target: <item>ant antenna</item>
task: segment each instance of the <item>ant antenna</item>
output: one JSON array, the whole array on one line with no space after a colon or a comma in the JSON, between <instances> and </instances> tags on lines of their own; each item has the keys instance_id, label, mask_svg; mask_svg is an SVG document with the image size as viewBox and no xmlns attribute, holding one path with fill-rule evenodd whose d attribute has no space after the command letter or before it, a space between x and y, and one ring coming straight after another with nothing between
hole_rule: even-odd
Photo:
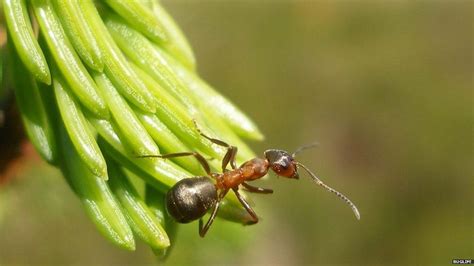
<instances>
[{"instance_id":1,"label":"ant antenna","mask_svg":"<svg viewBox=\"0 0 474 266\"><path fill-rule=\"evenodd\" d=\"M319 142L315 142L313 143L299 147L292 155L293 158L299 153L307 149L309 149L319 146Z\"/></svg>"},{"instance_id":2,"label":"ant antenna","mask_svg":"<svg viewBox=\"0 0 474 266\"><path fill-rule=\"evenodd\" d=\"M350 200L346 196L332 188L323 183L320 179L305 166L302 164L297 162L296 164L306 170L306 171L313 179L317 184L323 187L327 190L335 194L349 205L354 213L357 219L360 220L360 214L357 208L354 203Z\"/></svg>"}]
</instances>

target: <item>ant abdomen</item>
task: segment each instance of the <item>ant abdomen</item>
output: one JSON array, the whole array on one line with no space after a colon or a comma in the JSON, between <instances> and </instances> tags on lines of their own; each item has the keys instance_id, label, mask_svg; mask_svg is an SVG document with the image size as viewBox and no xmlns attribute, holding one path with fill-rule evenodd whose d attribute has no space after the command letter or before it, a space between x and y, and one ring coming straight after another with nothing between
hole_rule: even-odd
<instances>
[{"instance_id":1,"label":"ant abdomen","mask_svg":"<svg viewBox=\"0 0 474 266\"><path fill-rule=\"evenodd\" d=\"M210 208L216 204L217 200L217 190L214 183L207 177L195 177L183 179L176 183L168 192L166 196L167 211L178 223L188 223L204 216Z\"/></svg>"}]
</instances>

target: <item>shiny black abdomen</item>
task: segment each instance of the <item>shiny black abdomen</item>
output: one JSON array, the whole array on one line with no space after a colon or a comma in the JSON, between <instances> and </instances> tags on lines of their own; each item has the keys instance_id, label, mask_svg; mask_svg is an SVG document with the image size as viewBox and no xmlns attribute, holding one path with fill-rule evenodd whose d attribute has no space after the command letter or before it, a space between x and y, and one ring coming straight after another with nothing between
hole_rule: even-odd
<instances>
[{"instance_id":1,"label":"shiny black abdomen","mask_svg":"<svg viewBox=\"0 0 474 266\"><path fill-rule=\"evenodd\" d=\"M188 223L198 219L205 215L208 210L216 204L217 200L217 190L213 182L207 177L196 177L192 178L187 178L179 181L167 192L166 199L167 211L178 223Z\"/></svg>"}]
</instances>

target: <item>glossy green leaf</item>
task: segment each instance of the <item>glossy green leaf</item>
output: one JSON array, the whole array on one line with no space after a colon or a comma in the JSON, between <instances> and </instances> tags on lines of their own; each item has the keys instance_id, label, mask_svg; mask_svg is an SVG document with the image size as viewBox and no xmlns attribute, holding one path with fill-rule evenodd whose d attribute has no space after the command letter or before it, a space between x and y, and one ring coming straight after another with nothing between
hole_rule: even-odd
<instances>
[{"instance_id":1,"label":"glossy green leaf","mask_svg":"<svg viewBox=\"0 0 474 266\"><path fill-rule=\"evenodd\" d=\"M183 103L192 112L196 112L196 103L203 103L203 110L211 110L227 123L241 136L253 139L260 140L264 138L254 123L233 104L209 86L194 73L182 65L177 61L153 44L141 34L133 29L118 16L110 15L106 17L106 24L113 38L128 57L138 66L157 81L160 85Z\"/></svg>"},{"instance_id":2,"label":"glossy green leaf","mask_svg":"<svg viewBox=\"0 0 474 266\"><path fill-rule=\"evenodd\" d=\"M155 249L164 249L170 246L170 241L165 231L157 218L140 197L135 189L121 170L120 170L118 165L109 161L109 166L110 186L114 194L119 201L126 215L128 222L135 234L152 248Z\"/></svg>"},{"instance_id":3,"label":"glossy green leaf","mask_svg":"<svg viewBox=\"0 0 474 266\"><path fill-rule=\"evenodd\" d=\"M52 122L48 116L46 109L48 107L43 102L41 95L40 89L50 89L48 88L39 88L37 83L32 76L25 76L26 69L15 50L11 47L9 50L10 68L12 75L12 80L17 103L20 109L22 120L29 138L40 155L49 163L55 163L58 157L58 153L54 133Z\"/></svg>"},{"instance_id":4,"label":"glossy green leaf","mask_svg":"<svg viewBox=\"0 0 474 266\"><path fill-rule=\"evenodd\" d=\"M63 27L68 37L71 41L75 49L83 61L91 68L97 71L102 72L104 65L102 58L102 53L97 42L90 25L81 9L79 5L79 0L56 0L54 3Z\"/></svg>"},{"instance_id":5,"label":"glossy green leaf","mask_svg":"<svg viewBox=\"0 0 474 266\"><path fill-rule=\"evenodd\" d=\"M239 136L255 140L263 140L264 137L255 124L241 110L211 87L197 75L180 64L171 57L165 55L168 61L170 61L169 65L173 67L174 72L178 75L195 100L203 106L202 109L206 109L210 110L228 124Z\"/></svg>"},{"instance_id":6,"label":"glossy green leaf","mask_svg":"<svg viewBox=\"0 0 474 266\"><path fill-rule=\"evenodd\" d=\"M187 109L168 92L161 87L155 80L138 67L134 65L132 65L139 76L153 95L157 103L157 109L156 116L177 136L189 147L203 151L209 155L217 157L223 156L225 151L221 148L213 146L208 140L199 135L199 134L195 127L193 120L199 117L198 113L192 116Z\"/></svg>"},{"instance_id":7,"label":"glossy green leaf","mask_svg":"<svg viewBox=\"0 0 474 266\"><path fill-rule=\"evenodd\" d=\"M6 22L11 39L23 63L28 70L37 80L47 84L51 84L51 75L44 55L34 35L27 8L24 0L2 0Z\"/></svg>"},{"instance_id":8,"label":"glossy green leaf","mask_svg":"<svg viewBox=\"0 0 474 266\"><path fill-rule=\"evenodd\" d=\"M206 131L202 128L203 133L211 137L219 139L225 142L238 148L238 152L236 158L238 163L242 163L250 159L255 157L255 154L242 139L239 138L230 127L221 120L212 110L207 110L203 109L203 118L207 125L212 131ZM215 159L220 160L224 157L220 156ZM203 124L199 124L199 126Z\"/></svg>"},{"instance_id":9,"label":"glossy green leaf","mask_svg":"<svg viewBox=\"0 0 474 266\"><path fill-rule=\"evenodd\" d=\"M67 85L59 74L54 71L53 74L53 83L57 104L68 134L81 159L94 175L107 179L107 165L99 147L92 133L79 105L76 102Z\"/></svg>"},{"instance_id":10,"label":"glossy green leaf","mask_svg":"<svg viewBox=\"0 0 474 266\"><path fill-rule=\"evenodd\" d=\"M154 15L152 11L146 6L139 1L119 0L106 0L107 4L138 30L154 41L162 42L167 40L166 32L158 19Z\"/></svg>"},{"instance_id":11,"label":"glossy green leaf","mask_svg":"<svg viewBox=\"0 0 474 266\"><path fill-rule=\"evenodd\" d=\"M159 154L159 149L158 147L138 119L130 107L120 95L106 75L102 73L96 73L94 77L101 92L103 97L105 98L113 117L124 138L127 143L132 148L135 155L148 155Z\"/></svg>"},{"instance_id":12,"label":"glossy green leaf","mask_svg":"<svg viewBox=\"0 0 474 266\"><path fill-rule=\"evenodd\" d=\"M134 110L137 116L150 135L155 141L158 145L162 154L175 152L182 151L187 151L191 150L162 122L159 119L156 115L152 114L145 113L139 110ZM179 157L170 159L190 172L197 173L204 173L201 165L193 158Z\"/></svg>"},{"instance_id":13,"label":"glossy green leaf","mask_svg":"<svg viewBox=\"0 0 474 266\"><path fill-rule=\"evenodd\" d=\"M103 52L103 58L105 65L104 71L115 86L126 99L144 111L154 113L155 111L155 103L147 89L131 68L128 62L113 40L106 28L92 0L81 0L79 3L81 9L87 21L89 21L93 33L96 38L100 48Z\"/></svg>"},{"instance_id":14,"label":"glossy green leaf","mask_svg":"<svg viewBox=\"0 0 474 266\"><path fill-rule=\"evenodd\" d=\"M75 193L81 201L89 217L95 224L99 231L108 239L113 243L127 250L135 250L135 243L133 234L122 211L120 206L113 195L106 181L92 174L76 152L64 128L61 128L61 144L63 156L62 170L64 175L73 189Z\"/></svg>"},{"instance_id":15,"label":"glossy green leaf","mask_svg":"<svg viewBox=\"0 0 474 266\"><path fill-rule=\"evenodd\" d=\"M147 184L145 192L145 201L148 205L149 208L153 213L159 222L165 229L172 245L166 249L153 249L154 254L162 261L166 259L169 255L171 251L174 246L175 241L178 227L178 223L174 221L172 217L168 214L165 208L165 195Z\"/></svg>"},{"instance_id":16,"label":"glossy green leaf","mask_svg":"<svg viewBox=\"0 0 474 266\"><path fill-rule=\"evenodd\" d=\"M14 2L21 7L14 12L31 28L17 36L31 39L45 56L50 67L53 86L48 87L42 83L33 82L34 86L21 86L23 102L29 109L25 113L40 131L35 135L48 138L49 130L53 141L57 138L60 148L55 152L51 143L51 156L63 171L69 183L83 203L90 217L105 236L118 245L131 250L135 248L132 231L151 246L157 257L165 258L174 239L176 224L165 212L164 194L179 180L204 174L202 167L194 157L173 158L168 160L138 156L191 151L197 151L203 155L217 172L226 148L215 144L200 135L200 131L211 137L223 140L239 148L238 161L244 161L255 155L238 136L256 139L263 138L255 125L232 104L203 81L195 72L195 58L186 38L168 13L155 1L138 0L134 1L122 0L0 0L4 2ZM221 206L219 217L245 224L252 220L233 193L228 193ZM147 199L143 201L129 180L129 176L138 176L145 183ZM31 8L40 28L39 47L34 37L25 6ZM26 82L35 81L30 77L36 73L30 69L23 81L20 76L28 71L20 70L16 79ZM38 140L29 136L41 152L46 153ZM109 182L104 181L110 176Z\"/></svg>"},{"instance_id":17,"label":"glossy green leaf","mask_svg":"<svg viewBox=\"0 0 474 266\"><path fill-rule=\"evenodd\" d=\"M188 42L181 30L171 16L167 12L159 3L158 1L151 1L152 5L152 8L156 18L160 21L170 41L163 43L157 43L189 69L195 70L196 66L196 60L191 47Z\"/></svg>"},{"instance_id":18,"label":"glossy green leaf","mask_svg":"<svg viewBox=\"0 0 474 266\"><path fill-rule=\"evenodd\" d=\"M105 120L96 119L89 116L89 120L96 129L100 135L99 142L102 149L105 149L105 152L113 157L113 159L128 169L139 169L142 171L139 176L145 180L145 181L161 190L165 191L180 179L191 176L191 175L181 168L170 161L158 159L140 158L132 152L128 145L122 142L123 137L122 137L115 124Z\"/></svg>"},{"instance_id":19,"label":"glossy green leaf","mask_svg":"<svg viewBox=\"0 0 474 266\"><path fill-rule=\"evenodd\" d=\"M193 104L188 93L183 84L172 70L172 68L167 62L162 54L158 53L154 50L155 45L139 32L132 28L121 18L112 14L107 14L105 21L109 31L116 43L129 59L155 79L160 85L177 99L183 103L188 109L194 109Z\"/></svg>"},{"instance_id":20,"label":"glossy green leaf","mask_svg":"<svg viewBox=\"0 0 474 266\"><path fill-rule=\"evenodd\" d=\"M69 84L72 90L77 97L86 108L99 117L108 117L108 112L104 101L98 94L95 84L73 48L60 24L59 19L55 13L50 0L30 0L43 35L51 53L62 74Z\"/></svg>"}]
</instances>

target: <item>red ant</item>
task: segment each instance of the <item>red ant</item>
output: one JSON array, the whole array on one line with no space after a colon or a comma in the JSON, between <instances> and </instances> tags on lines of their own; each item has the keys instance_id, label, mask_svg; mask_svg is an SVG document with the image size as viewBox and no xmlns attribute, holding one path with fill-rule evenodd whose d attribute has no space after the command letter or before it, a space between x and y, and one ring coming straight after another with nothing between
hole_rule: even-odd
<instances>
[{"instance_id":1,"label":"red ant","mask_svg":"<svg viewBox=\"0 0 474 266\"><path fill-rule=\"evenodd\" d=\"M240 202L253 219L247 224L254 224L258 222L258 217L246 200L241 195L238 191L240 184L250 192L266 194L274 193L272 189L261 188L250 185L246 182L259 179L266 175L271 168L278 176L294 179L299 179L298 167L302 167L312 178L316 183L345 201L352 209L357 219L361 219L357 208L346 196L323 183L320 179L305 166L295 160L295 155L305 149L315 146L315 144L302 147L298 149L291 155L287 152L282 150L270 149L264 152L265 159L259 158L254 158L237 167L235 160L237 148L217 139L211 138L205 135L198 129L200 135L216 144L227 148L227 151L222 161L222 173L212 173L209 165L205 158L200 154L196 152L184 152L161 155L147 155L139 157L155 157L165 159L186 156L194 156L203 167L208 176L202 176L182 179L173 186L166 195L167 211L178 223L187 223L199 219L199 233L201 237L204 237L215 218L222 200L231 188ZM211 208L213 208L210 218L204 226L202 218ZM227 169L229 162L232 170ZM210 177L214 179L215 183L211 181Z\"/></svg>"}]
</instances>

